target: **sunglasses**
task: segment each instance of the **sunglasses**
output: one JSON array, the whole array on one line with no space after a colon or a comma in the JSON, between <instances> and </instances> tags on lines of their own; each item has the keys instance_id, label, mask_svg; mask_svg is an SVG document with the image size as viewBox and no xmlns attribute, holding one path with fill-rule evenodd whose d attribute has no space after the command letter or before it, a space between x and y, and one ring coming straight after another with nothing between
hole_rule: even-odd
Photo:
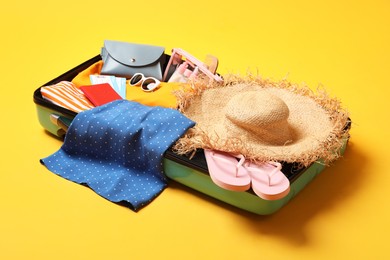
<instances>
[{"instance_id":1,"label":"sunglasses","mask_svg":"<svg viewBox=\"0 0 390 260\"><path fill-rule=\"evenodd\" d=\"M146 92L150 92L154 90L160 85L160 81L158 79L151 77L146 77L141 73L135 73L131 78L129 82L130 86L141 86L142 90L143 90Z\"/></svg>"}]
</instances>

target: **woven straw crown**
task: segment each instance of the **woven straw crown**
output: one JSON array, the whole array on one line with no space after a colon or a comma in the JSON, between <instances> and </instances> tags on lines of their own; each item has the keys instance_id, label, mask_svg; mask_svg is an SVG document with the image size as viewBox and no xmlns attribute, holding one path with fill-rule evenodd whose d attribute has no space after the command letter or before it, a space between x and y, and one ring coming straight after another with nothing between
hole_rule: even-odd
<instances>
[{"instance_id":1,"label":"woven straw crown","mask_svg":"<svg viewBox=\"0 0 390 260\"><path fill-rule=\"evenodd\" d=\"M241 128L236 131L238 136L241 133L246 131L256 136L261 142L276 145L282 145L293 140L292 139L288 123L289 109L285 102L276 96L270 94L265 91L249 91L240 93L230 99L224 109L226 119L225 124L226 129Z\"/></svg>"}]
</instances>

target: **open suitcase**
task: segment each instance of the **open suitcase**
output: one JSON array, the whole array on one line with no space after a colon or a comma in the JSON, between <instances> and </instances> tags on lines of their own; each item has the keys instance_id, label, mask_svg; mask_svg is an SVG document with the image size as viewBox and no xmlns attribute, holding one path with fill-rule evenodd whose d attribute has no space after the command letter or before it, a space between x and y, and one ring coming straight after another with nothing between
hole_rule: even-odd
<instances>
[{"instance_id":1,"label":"open suitcase","mask_svg":"<svg viewBox=\"0 0 390 260\"><path fill-rule=\"evenodd\" d=\"M176 154L170 150L165 153L163 162L165 174L168 178L214 198L249 212L261 215L267 215L276 212L286 204L306 186L314 178L326 167L320 163L313 163L310 167L297 169L294 164L283 164L283 172L288 178L290 182L290 191L288 195L281 199L277 200L265 200L260 198L251 190L243 192L230 191L222 188L213 183L209 175L206 161L204 156L203 151L198 151L191 159L187 157ZM42 98L40 87L34 91L33 98L36 107L39 123L50 133L60 138L64 137L67 127L76 115L76 113L54 104ZM81 72L93 64L101 60L101 56L97 55L43 85L44 86L52 85L62 81L70 81ZM341 153L345 150L348 141L346 138ZM347 124L346 128L351 127Z\"/></svg>"}]
</instances>

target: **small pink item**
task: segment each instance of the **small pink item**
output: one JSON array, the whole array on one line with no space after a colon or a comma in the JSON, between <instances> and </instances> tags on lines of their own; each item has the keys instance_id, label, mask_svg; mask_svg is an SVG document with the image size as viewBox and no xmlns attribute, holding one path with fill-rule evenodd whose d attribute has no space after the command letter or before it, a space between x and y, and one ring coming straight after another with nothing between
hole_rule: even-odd
<instances>
[{"instance_id":1,"label":"small pink item","mask_svg":"<svg viewBox=\"0 0 390 260\"><path fill-rule=\"evenodd\" d=\"M289 193L290 189L290 183L288 179L281 171L282 167L280 163L276 162L272 162L257 164L250 162L246 162L243 167L247 169L251 177L252 181L252 188L255 193L261 198L265 200L276 200L280 199L284 197Z\"/></svg>"},{"instance_id":2,"label":"small pink item","mask_svg":"<svg viewBox=\"0 0 390 260\"><path fill-rule=\"evenodd\" d=\"M204 151L209 171L210 176L213 182L220 187L228 190L237 191L245 191L250 188L251 180L248 171L242 166L245 160L242 155L236 156L227 153L214 150L209 150L205 149Z\"/></svg>"},{"instance_id":3,"label":"small pink item","mask_svg":"<svg viewBox=\"0 0 390 260\"><path fill-rule=\"evenodd\" d=\"M183 63L181 64L180 64L178 68L178 72L183 75L186 70L188 66L188 64L187 63Z\"/></svg>"}]
</instances>

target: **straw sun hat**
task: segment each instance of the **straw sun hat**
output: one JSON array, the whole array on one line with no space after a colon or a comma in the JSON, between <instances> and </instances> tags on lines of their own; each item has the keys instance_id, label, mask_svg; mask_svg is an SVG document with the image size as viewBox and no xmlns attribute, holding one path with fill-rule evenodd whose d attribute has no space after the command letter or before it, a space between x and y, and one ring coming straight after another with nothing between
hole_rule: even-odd
<instances>
[{"instance_id":1,"label":"straw sun hat","mask_svg":"<svg viewBox=\"0 0 390 260\"><path fill-rule=\"evenodd\" d=\"M345 128L349 121L348 113L340 107L340 102L331 98L323 91L316 94L306 86L298 86L286 81L275 82L257 77L242 77L228 74L223 84L208 84L194 83L191 90L184 90L177 93L180 111L192 120L196 122L196 126L188 131L174 146L174 150L180 154L187 154L195 151L200 148L217 150L244 155L246 159L261 162L269 161L292 162L307 166L316 161L320 160L327 164L341 156L339 152L348 137L348 132Z\"/></svg>"}]
</instances>

